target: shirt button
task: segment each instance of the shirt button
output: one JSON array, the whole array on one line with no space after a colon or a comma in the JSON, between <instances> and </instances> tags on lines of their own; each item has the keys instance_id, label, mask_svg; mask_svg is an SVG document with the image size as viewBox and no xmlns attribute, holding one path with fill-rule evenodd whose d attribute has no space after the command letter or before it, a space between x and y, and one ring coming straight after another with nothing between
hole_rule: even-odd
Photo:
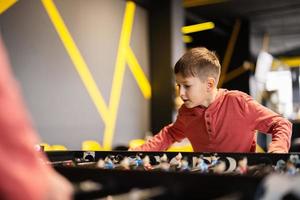
<instances>
[{"instance_id":1,"label":"shirt button","mask_svg":"<svg viewBox=\"0 0 300 200\"><path fill-rule=\"evenodd\" d=\"M210 123L211 122L207 121L207 125L210 125Z\"/></svg>"},{"instance_id":2,"label":"shirt button","mask_svg":"<svg viewBox=\"0 0 300 200\"><path fill-rule=\"evenodd\" d=\"M209 115L207 113L206 118L209 118Z\"/></svg>"},{"instance_id":3,"label":"shirt button","mask_svg":"<svg viewBox=\"0 0 300 200\"><path fill-rule=\"evenodd\" d=\"M208 132L211 132L211 129L208 129Z\"/></svg>"}]
</instances>

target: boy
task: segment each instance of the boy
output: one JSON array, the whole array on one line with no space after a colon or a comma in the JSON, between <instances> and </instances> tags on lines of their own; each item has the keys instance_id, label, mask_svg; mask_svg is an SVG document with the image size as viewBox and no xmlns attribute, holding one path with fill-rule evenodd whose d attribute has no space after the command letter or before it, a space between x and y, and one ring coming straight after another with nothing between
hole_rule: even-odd
<instances>
[{"instance_id":1,"label":"boy","mask_svg":"<svg viewBox=\"0 0 300 200\"><path fill-rule=\"evenodd\" d=\"M229 91L225 89L218 89L217 86L219 79L221 66L217 57L214 53L205 48L193 48L184 54L176 64L174 70L180 97L184 103L179 110L177 118L175 122L165 127L156 135L145 144L132 150L139 151L158 151L165 150L176 141L180 141L185 138L188 138L196 152L255 152L256 144L256 139L255 134L256 130L265 133L272 134L272 140L267 151L275 153L284 153L288 152L290 146L291 130L291 123L279 115L258 103L245 93L238 91Z\"/></svg>"}]
</instances>

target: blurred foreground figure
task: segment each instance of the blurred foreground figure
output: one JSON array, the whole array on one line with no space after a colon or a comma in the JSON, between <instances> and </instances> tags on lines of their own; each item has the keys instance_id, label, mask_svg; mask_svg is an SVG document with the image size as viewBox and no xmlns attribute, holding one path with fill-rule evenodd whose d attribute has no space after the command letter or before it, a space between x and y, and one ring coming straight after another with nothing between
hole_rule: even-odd
<instances>
[{"instance_id":1,"label":"blurred foreground figure","mask_svg":"<svg viewBox=\"0 0 300 200\"><path fill-rule=\"evenodd\" d=\"M64 178L56 172L49 166L45 165L42 160L46 159L41 153L34 150L34 145L39 143L39 141L32 126L19 92L17 83L13 78L11 73L7 56L5 52L4 45L0 35L0 178L0 199L8 199L17 200L21 199L40 200L49 199L58 200L71 199L73 190L71 184Z\"/></svg>"}]
</instances>

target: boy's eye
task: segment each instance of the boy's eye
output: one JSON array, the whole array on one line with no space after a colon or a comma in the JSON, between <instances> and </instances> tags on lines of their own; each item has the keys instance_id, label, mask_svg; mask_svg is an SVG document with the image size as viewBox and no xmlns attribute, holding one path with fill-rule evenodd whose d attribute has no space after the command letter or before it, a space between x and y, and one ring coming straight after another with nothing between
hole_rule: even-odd
<instances>
[{"instance_id":1,"label":"boy's eye","mask_svg":"<svg viewBox=\"0 0 300 200\"><path fill-rule=\"evenodd\" d=\"M189 88L191 86L189 85L184 85L185 88Z\"/></svg>"}]
</instances>

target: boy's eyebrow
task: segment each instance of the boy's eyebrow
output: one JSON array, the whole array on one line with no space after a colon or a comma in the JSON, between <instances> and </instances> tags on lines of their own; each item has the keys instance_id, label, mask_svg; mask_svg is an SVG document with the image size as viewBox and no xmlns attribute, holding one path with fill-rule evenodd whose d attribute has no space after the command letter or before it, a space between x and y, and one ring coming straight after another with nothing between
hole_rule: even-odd
<instances>
[{"instance_id":1,"label":"boy's eyebrow","mask_svg":"<svg viewBox=\"0 0 300 200\"><path fill-rule=\"evenodd\" d=\"M190 82L188 81L182 81L180 84L188 84ZM180 82L176 81L176 84L179 84L179 83Z\"/></svg>"}]
</instances>

